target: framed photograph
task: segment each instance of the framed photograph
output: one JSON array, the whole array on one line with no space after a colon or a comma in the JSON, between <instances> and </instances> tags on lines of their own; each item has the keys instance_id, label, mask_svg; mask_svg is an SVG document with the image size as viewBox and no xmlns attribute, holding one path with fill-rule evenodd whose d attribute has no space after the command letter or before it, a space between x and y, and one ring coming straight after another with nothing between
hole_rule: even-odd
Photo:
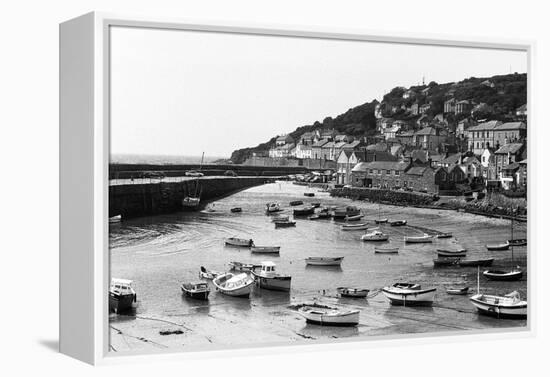
<instances>
[{"instance_id":1,"label":"framed photograph","mask_svg":"<svg viewBox=\"0 0 550 377\"><path fill-rule=\"evenodd\" d=\"M440 336L477 338L532 332L531 295L533 256L529 248L528 174L528 136L535 132L529 120L532 42L465 39L419 35L226 24L207 24L91 13L60 24L60 229L60 351L91 364L129 360L154 354L199 355L290 350L302 347L362 347L374 342Z\"/></svg>"}]
</instances>

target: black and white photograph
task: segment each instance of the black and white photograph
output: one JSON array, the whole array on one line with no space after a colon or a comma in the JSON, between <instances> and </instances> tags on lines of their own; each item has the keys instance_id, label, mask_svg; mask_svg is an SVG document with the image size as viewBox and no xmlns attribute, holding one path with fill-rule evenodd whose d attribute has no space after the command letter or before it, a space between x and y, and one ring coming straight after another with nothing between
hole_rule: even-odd
<instances>
[{"instance_id":1,"label":"black and white photograph","mask_svg":"<svg viewBox=\"0 0 550 377\"><path fill-rule=\"evenodd\" d=\"M528 193L528 55L521 50L237 33L119 26L110 29L108 218L109 270L109 353L117 354L220 349L362 341L409 336L462 335L528 329Z\"/></svg>"}]
</instances>

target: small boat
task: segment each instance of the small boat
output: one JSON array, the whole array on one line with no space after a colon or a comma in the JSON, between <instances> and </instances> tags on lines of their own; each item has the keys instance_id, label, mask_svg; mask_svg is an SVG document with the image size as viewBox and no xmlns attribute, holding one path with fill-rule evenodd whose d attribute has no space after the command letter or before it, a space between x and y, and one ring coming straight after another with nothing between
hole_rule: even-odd
<instances>
[{"instance_id":1,"label":"small boat","mask_svg":"<svg viewBox=\"0 0 550 377\"><path fill-rule=\"evenodd\" d=\"M249 272L260 267L260 265L255 265L251 263L244 263L236 261L232 261L228 263L229 268L232 270L243 272Z\"/></svg>"},{"instance_id":2,"label":"small boat","mask_svg":"<svg viewBox=\"0 0 550 377\"><path fill-rule=\"evenodd\" d=\"M430 243L433 241L433 237L428 235L429 234L424 234L421 236L405 236L404 239L405 243Z\"/></svg>"},{"instance_id":3,"label":"small boat","mask_svg":"<svg viewBox=\"0 0 550 377\"><path fill-rule=\"evenodd\" d=\"M509 239L508 242L510 246L526 246L527 244L527 239Z\"/></svg>"},{"instance_id":4,"label":"small boat","mask_svg":"<svg viewBox=\"0 0 550 377\"><path fill-rule=\"evenodd\" d=\"M291 276L287 275L283 275L276 273L275 269L276 265L272 261L261 262L261 268L259 272L252 271L252 274L257 285L261 288L269 290L285 291L286 292L290 291L291 283Z\"/></svg>"},{"instance_id":5,"label":"small boat","mask_svg":"<svg viewBox=\"0 0 550 377\"><path fill-rule=\"evenodd\" d=\"M364 298L368 295L369 291L368 289L353 288L345 287L339 287L335 290L340 294L341 297L358 298Z\"/></svg>"},{"instance_id":6,"label":"small boat","mask_svg":"<svg viewBox=\"0 0 550 377\"><path fill-rule=\"evenodd\" d=\"M213 283L217 290L224 294L235 297L244 297L248 298L253 287L254 281L249 275L245 273L237 274L237 275L230 273L225 273L213 279Z\"/></svg>"},{"instance_id":7,"label":"small boat","mask_svg":"<svg viewBox=\"0 0 550 377\"><path fill-rule=\"evenodd\" d=\"M233 213L238 213L242 212L242 208L240 207L234 207L236 208L232 208L229 210Z\"/></svg>"},{"instance_id":8,"label":"small boat","mask_svg":"<svg viewBox=\"0 0 550 377\"><path fill-rule=\"evenodd\" d=\"M361 214L353 216L346 216L345 219L347 221L358 221L362 218L365 217Z\"/></svg>"},{"instance_id":9,"label":"small boat","mask_svg":"<svg viewBox=\"0 0 550 377\"><path fill-rule=\"evenodd\" d=\"M460 261L460 257L441 257L433 260L434 267L446 267L451 266L458 265Z\"/></svg>"},{"instance_id":10,"label":"small boat","mask_svg":"<svg viewBox=\"0 0 550 377\"><path fill-rule=\"evenodd\" d=\"M271 202L273 203L267 203L266 206L266 213L275 213L280 211L280 205L277 203Z\"/></svg>"},{"instance_id":11,"label":"small boat","mask_svg":"<svg viewBox=\"0 0 550 377\"><path fill-rule=\"evenodd\" d=\"M399 248L396 247L384 248L375 247L374 252L380 254L395 254L399 252Z\"/></svg>"},{"instance_id":12,"label":"small boat","mask_svg":"<svg viewBox=\"0 0 550 377\"><path fill-rule=\"evenodd\" d=\"M339 257L309 257L305 259L307 265L326 266L340 266L344 258L343 256Z\"/></svg>"},{"instance_id":13,"label":"small boat","mask_svg":"<svg viewBox=\"0 0 550 377\"><path fill-rule=\"evenodd\" d=\"M406 220L398 220L390 222L390 225L393 226L404 226L408 223L407 222Z\"/></svg>"},{"instance_id":14,"label":"small boat","mask_svg":"<svg viewBox=\"0 0 550 377\"><path fill-rule=\"evenodd\" d=\"M504 296L489 295L478 293L470 297L470 301L477 309L480 314L486 315L499 318L512 318L521 319L527 317L527 301L521 300L519 293L515 291Z\"/></svg>"},{"instance_id":15,"label":"small boat","mask_svg":"<svg viewBox=\"0 0 550 377\"><path fill-rule=\"evenodd\" d=\"M491 251L508 250L510 245L509 241L504 242L489 244L486 245L486 248Z\"/></svg>"},{"instance_id":16,"label":"small boat","mask_svg":"<svg viewBox=\"0 0 550 377\"><path fill-rule=\"evenodd\" d=\"M278 216L273 216L271 219L272 222L289 221L289 216L277 215Z\"/></svg>"},{"instance_id":17,"label":"small boat","mask_svg":"<svg viewBox=\"0 0 550 377\"><path fill-rule=\"evenodd\" d=\"M292 201L288 204L291 206L294 206L303 205L303 201L299 200L294 200L296 201Z\"/></svg>"},{"instance_id":18,"label":"small boat","mask_svg":"<svg viewBox=\"0 0 550 377\"><path fill-rule=\"evenodd\" d=\"M121 222L122 218L122 217L120 214L115 216L109 217L109 223L116 223Z\"/></svg>"},{"instance_id":19,"label":"small boat","mask_svg":"<svg viewBox=\"0 0 550 377\"><path fill-rule=\"evenodd\" d=\"M199 274L199 278L211 280L221 274L220 272L219 272L208 270L203 266L201 266L200 269Z\"/></svg>"},{"instance_id":20,"label":"small boat","mask_svg":"<svg viewBox=\"0 0 550 377\"><path fill-rule=\"evenodd\" d=\"M452 233L448 232L449 233L440 233L435 236L437 238L441 239L450 238L452 237Z\"/></svg>"},{"instance_id":21,"label":"small boat","mask_svg":"<svg viewBox=\"0 0 550 377\"><path fill-rule=\"evenodd\" d=\"M467 260L461 259L459 262L459 266L464 267L475 267L479 266L482 267L486 267L491 266L494 260L494 258L489 258L485 259L473 259Z\"/></svg>"},{"instance_id":22,"label":"small boat","mask_svg":"<svg viewBox=\"0 0 550 377\"><path fill-rule=\"evenodd\" d=\"M468 293L469 289L469 287L465 286L467 287L452 287L446 288L446 293L450 295L465 295Z\"/></svg>"},{"instance_id":23,"label":"small boat","mask_svg":"<svg viewBox=\"0 0 550 377\"><path fill-rule=\"evenodd\" d=\"M254 243L252 239L243 239L234 237L230 237L225 239L225 245L231 246L244 247L250 247L254 245Z\"/></svg>"},{"instance_id":24,"label":"small boat","mask_svg":"<svg viewBox=\"0 0 550 377\"><path fill-rule=\"evenodd\" d=\"M186 209L195 210L199 208L200 204L200 197L194 197L188 196L183 198L181 203L183 207Z\"/></svg>"},{"instance_id":25,"label":"small boat","mask_svg":"<svg viewBox=\"0 0 550 377\"><path fill-rule=\"evenodd\" d=\"M252 253L265 254L279 254L280 250L280 246L252 246L250 249Z\"/></svg>"},{"instance_id":26,"label":"small boat","mask_svg":"<svg viewBox=\"0 0 550 377\"><path fill-rule=\"evenodd\" d=\"M375 223L378 224L388 223L388 219L386 218L382 218L384 219L377 219L376 218Z\"/></svg>"},{"instance_id":27,"label":"small boat","mask_svg":"<svg viewBox=\"0 0 550 377\"><path fill-rule=\"evenodd\" d=\"M346 206L348 207L343 207L335 208L333 214L333 218L336 219L344 219L348 217L351 217L356 216L361 214L360 209L354 206Z\"/></svg>"},{"instance_id":28,"label":"small boat","mask_svg":"<svg viewBox=\"0 0 550 377\"><path fill-rule=\"evenodd\" d=\"M133 281L131 280L114 278L111 281L109 291L109 309L116 313L120 313L133 309L137 304L137 295L133 287Z\"/></svg>"},{"instance_id":29,"label":"small boat","mask_svg":"<svg viewBox=\"0 0 550 377\"><path fill-rule=\"evenodd\" d=\"M299 314L305 318L307 323L309 323L324 326L356 326L359 322L359 310L345 310L330 306L315 304L307 304L303 306L298 310Z\"/></svg>"},{"instance_id":30,"label":"small boat","mask_svg":"<svg viewBox=\"0 0 550 377\"><path fill-rule=\"evenodd\" d=\"M396 283L391 286L382 288L383 294L387 297L392 305L415 306L431 306L434 300L436 288L422 289L420 284L406 283Z\"/></svg>"},{"instance_id":31,"label":"small boat","mask_svg":"<svg viewBox=\"0 0 550 377\"><path fill-rule=\"evenodd\" d=\"M369 233L364 234L361 238L362 241L371 242L382 241L386 241L389 239L389 235L385 234L380 231L376 230Z\"/></svg>"},{"instance_id":32,"label":"small boat","mask_svg":"<svg viewBox=\"0 0 550 377\"><path fill-rule=\"evenodd\" d=\"M298 208L293 210L293 215L296 216L305 216L314 214L314 212L315 208L311 206L307 206L307 207Z\"/></svg>"},{"instance_id":33,"label":"small boat","mask_svg":"<svg viewBox=\"0 0 550 377\"><path fill-rule=\"evenodd\" d=\"M207 300L210 292L210 290L207 283L203 282L196 283L185 283L181 285L181 289L183 293L187 296L196 299Z\"/></svg>"},{"instance_id":34,"label":"small boat","mask_svg":"<svg viewBox=\"0 0 550 377\"><path fill-rule=\"evenodd\" d=\"M345 231L365 230L367 230L368 226L368 224L366 223L362 223L358 224L343 224L341 227L342 230Z\"/></svg>"},{"instance_id":35,"label":"small boat","mask_svg":"<svg viewBox=\"0 0 550 377\"><path fill-rule=\"evenodd\" d=\"M292 227L296 226L296 221L277 221L273 224L275 224L275 228L279 228Z\"/></svg>"},{"instance_id":36,"label":"small boat","mask_svg":"<svg viewBox=\"0 0 550 377\"><path fill-rule=\"evenodd\" d=\"M487 279L495 281L516 281L521 279L523 275L523 271L519 269L515 269L510 271L496 270L487 270L482 273Z\"/></svg>"},{"instance_id":37,"label":"small boat","mask_svg":"<svg viewBox=\"0 0 550 377\"><path fill-rule=\"evenodd\" d=\"M466 255L467 250L465 249L458 249L454 250L446 249L437 249L438 258L439 257L465 257Z\"/></svg>"},{"instance_id":38,"label":"small boat","mask_svg":"<svg viewBox=\"0 0 550 377\"><path fill-rule=\"evenodd\" d=\"M316 195L312 192L307 192L303 194L305 195L303 196L309 197L313 197Z\"/></svg>"},{"instance_id":39,"label":"small boat","mask_svg":"<svg viewBox=\"0 0 550 377\"><path fill-rule=\"evenodd\" d=\"M313 202L312 201L311 206L315 208L319 208L321 205L321 203L319 202Z\"/></svg>"}]
</instances>

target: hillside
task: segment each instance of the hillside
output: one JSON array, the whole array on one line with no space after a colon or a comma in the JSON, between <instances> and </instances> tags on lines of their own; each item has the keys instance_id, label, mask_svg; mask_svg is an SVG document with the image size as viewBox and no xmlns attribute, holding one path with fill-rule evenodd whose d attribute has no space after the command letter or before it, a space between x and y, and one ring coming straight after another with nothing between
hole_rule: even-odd
<instances>
[{"instance_id":1,"label":"hillside","mask_svg":"<svg viewBox=\"0 0 550 377\"><path fill-rule=\"evenodd\" d=\"M479 78L473 77L454 83L439 84L431 81L428 85L414 86L409 88L397 87L384 95L382 102L386 104L381 116L413 122L420 116L411 114L409 108L415 103L420 105L427 104L432 105L426 114L432 116L443 113L445 101L454 97L457 101L470 100L478 104L483 103L488 104L475 115L488 119L506 120L508 116L527 101L527 74L513 74ZM333 128L340 133L360 137L375 134L376 126L375 108L379 103L377 99L352 108L334 118L326 117L322 122L316 121L311 124L297 128L289 134L297 141L304 132ZM241 163L254 153L264 153L275 144L276 135L269 140L254 147L240 149L233 152L230 159L234 163ZM469 114L459 115L449 114L445 116L449 122L457 122ZM409 96L403 94L408 91L413 93Z\"/></svg>"}]
</instances>

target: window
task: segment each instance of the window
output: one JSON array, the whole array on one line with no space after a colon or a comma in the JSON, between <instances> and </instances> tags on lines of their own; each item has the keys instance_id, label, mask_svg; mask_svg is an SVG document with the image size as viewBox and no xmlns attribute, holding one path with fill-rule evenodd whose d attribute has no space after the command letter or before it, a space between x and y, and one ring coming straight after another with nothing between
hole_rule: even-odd
<instances>
[{"instance_id":1,"label":"window","mask_svg":"<svg viewBox=\"0 0 550 377\"><path fill-rule=\"evenodd\" d=\"M377 169L373 169L373 174L378 174L378 170Z\"/></svg>"},{"instance_id":2,"label":"window","mask_svg":"<svg viewBox=\"0 0 550 377\"><path fill-rule=\"evenodd\" d=\"M396 170L395 173L396 176L399 176L400 175L400 171Z\"/></svg>"}]
</instances>

